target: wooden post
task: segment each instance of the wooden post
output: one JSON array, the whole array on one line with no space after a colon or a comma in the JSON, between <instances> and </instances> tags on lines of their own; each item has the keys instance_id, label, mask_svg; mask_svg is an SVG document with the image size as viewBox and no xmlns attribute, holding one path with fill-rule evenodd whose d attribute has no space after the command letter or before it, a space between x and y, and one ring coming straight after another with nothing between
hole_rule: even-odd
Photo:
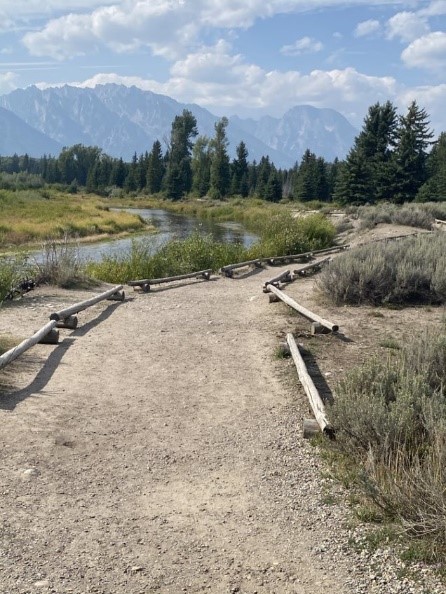
<instances>
[{"instance_id":1,"label":"wooden post","mask_svg":"<svg viewBox=\"0 0 446 594\"><path fill-rule=\"evenodd\" d=\"M78 320L77 316L70 316L66 318L59 321L57 321L56 326L57 328L76 329L78 325Z\"/></svg>"},{"instance_id":2,"label":"wooden post","mask_svg":"<svg viewBox=\"0 0 446 594\"><path fill-rule=\"evenodd\" d=\"M123 285L118 285L109 290L90 299L78 303L58 312L55 312L50 315L50 320L59 321L79 312L82 311L95 304L110 297L123 289Z\"/></svg>"},{"instance_id":3,"label":"wooden post","mask_svg":"<svg viewBox=\"0 0 446 594\"><path fill-rule=\"evenodd\" d=\"M18 345L9 350L0 356L0 370L14 360L27 350L33 346L38 343L49 333L54 329L56 325L56 321L50 321L43 327L34 334L29 338L24 340Z\"/></svg>"},{"instance_id":4,"label":"wooden post","mask_svg":"<svg viewBox=\"0 0 446 594\"><path fill-rule=\"evenodd\" d=\"M125 292L123 291L118 291L108 297L107 296L107 300L112 301L118 301L123 302L125 299Z\"/></svg>"},{"instance_id":5,"label":"wooden post","mask_svg":"<svg viewBox=\"0 0 446 594\"><path fill-rule=\"evenodd\" d=\"M269 285L271 292L275 294L278 298L297 311L302 315L308 319L313 322L317 322L323 326L327 328L332 332L336 332L339 330L339 326L328 321L307 309L299 304L273 285ZM270 297L270 302L272 302L271 299L271 294Z\"/></svg>"},{"instance_id":6,"label":"wooden post","mask_svg":"<svg viewBox=\"0 0 446 594\"><path fill-rule=\"evenodd\" d=\"M292 334L288 332L287 337L287 342L290 348L292 357L296 367L300 381L308 397L312 411L319 426L322 432L330 436L333 436L333 428L331 427L325 412L325 406L313 381L307 370L305 363L301 355L298 347Z\"/></svg>"},{"instance_id":7,"label":"wooden post","mask_svg":"<svg viewBox=\"0 0 446 594\"><path fill-rule=\"evenodd\" d=\"M266 281L265 282L263 286L263 292L268 293L269 291L268 285L272 284L278 286L280 282L291 282L291 274L290 270L286 270L271 279Z\"/></svg>"},{"instance_id":8,"label":"wooden post","mask_svg":"<svg viewBox=\"0 0 446 594\"><path fill-rule=\"evenodd\" d=\"M306 265L298 269L294 270L294 274L301 276L303 276L308 272L313 271L317 271L330 261L331 257L328 257L321 260Z\"/></svg>"},{"instance_id":9,"label":"wooden post","mask_svg":"<svg viewBox=\"0 0 446 594\"><path fill-rule=\"evenodd\" d=\"M39 342L41 344L58 344L59 340L59 330L55 328L54 328L44 336Z\"/></svg>"}]
</instances>

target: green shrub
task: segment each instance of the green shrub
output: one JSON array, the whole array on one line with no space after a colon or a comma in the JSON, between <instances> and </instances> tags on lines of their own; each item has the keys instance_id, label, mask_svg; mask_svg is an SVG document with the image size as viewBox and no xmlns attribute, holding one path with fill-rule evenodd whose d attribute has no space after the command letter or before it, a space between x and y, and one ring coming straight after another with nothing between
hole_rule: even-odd
<instances>
[{"instance_id":1,"label":"green shrub","mask_svg":"<svg viewBox=\"0 0 446 594\"><path fill-rule=\"evenodd\" d=\"M36 282L39 284L48 284L68 288L83 286L91 284L91 280L86 276L84 264L80 258L77 246L73 245L69 238L65 237L64 241L48 241L43 244L43 258L41 262L36 263Z\"/></svg>"},{"instance_id":2,"label":"green shrub","mask_svg":"<svg viewBox=\"0 0 446 594\"><path fill-rule=\"evenodd\" d=\"M363 366L352 371L337 385L335 401L328 407L328 415L336 431L336 441L325 446L343 454L340 459L346 459L350 469L356 468L354 483L363 495L391 517L400 521L403 529L418 536L429 537L434 544L446 545L446 328L425 333L405 346L390 360L373 359Z\"/></svg>"},{"instance_id":3,"label":"green shrub","mask_svg":"<svg viewBox=\"0 0 446 594\"><path fill-rule=\"evenodd\" d=\"M404 304L423 303L440 304L446 302L446 265L444 256L446 252L446 235L440 232L435 234L408 238L394 242L382 242L362 246L345 253L334 259L324 270L319 278L318 285L322 292L336 304L369 304L374 305L387 304Z\"/></svg>"},{"instance_id":4,"label":"green shrub","mask_svg":"<svg viewBox=\"0 0 446 594\"><path fill-rule=\"evenodd\" d=\"M25 277L29 275L29 268L27 264L26 259L19 256L15 257L0 257L0 303L3 302L11 290Z\"/></svg>"}]
</instances>

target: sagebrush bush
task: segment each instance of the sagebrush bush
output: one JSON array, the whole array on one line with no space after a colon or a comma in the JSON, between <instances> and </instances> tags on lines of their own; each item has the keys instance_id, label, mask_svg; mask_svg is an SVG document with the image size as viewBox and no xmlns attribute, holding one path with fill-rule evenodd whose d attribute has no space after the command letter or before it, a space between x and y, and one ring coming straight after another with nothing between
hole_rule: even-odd
<instances>
[{"instance_id":1,"label":"sagebrush bush","mask_svg":"<svg viewBox=\"0 0 446 594\"><path fill-rule=\"evenodd\" d=\"M388 303L397 304L440 304L446 302L446 234L440 233L402 239L397 242L382 242L361 246L343 254L333 260L324 270L318 280L319 289L336 304L350 304L355 305L364 304L379 305Z\"/></svg>"},{"instance_id":2,"label":"sagebrush bush","mask_svg":"<svg viewBox=\"0 0 446 594\"><path fill-rule=\"evenodd\" d=\"M334 402L326 409L336 432L336 441L325 445L341 453L351 469L355 469L354 484L362 493L388 515L401 521L402 527L417 535L427 536L434 542L446 546L446 326L416 337L395 355L387 360L374 358L362 367L352 370L337 387Z\"/></svg>"}]
</instances>

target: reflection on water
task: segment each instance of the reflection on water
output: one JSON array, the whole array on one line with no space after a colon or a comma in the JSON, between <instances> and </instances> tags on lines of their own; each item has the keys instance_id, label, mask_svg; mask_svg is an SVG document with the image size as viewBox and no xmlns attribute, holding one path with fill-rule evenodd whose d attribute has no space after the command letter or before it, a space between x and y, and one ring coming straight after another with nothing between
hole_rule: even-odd
<instances>
[{"instance_id":1,"label":"reflection on water","mask_svg":"<svg viewBox=\"0 0 446 594\"><path fill-rule=\"evenodd\" d=\"M211 235L216 241L224 243L240 243L247 247L253 244L258 238L254 235L246 232L240 224L233 222L217 223L179 214L173 213L160 209L112 209L116 210L125 210L139 215L153 225L159 232L155 234L149 233L138 235L138 238L150 238L155 251L170 239L185 239L193 233L198 232L204 235ZM80 257L84 260L100 261L105 256L116 256L130 249L135 236L118 239L113 239L108 241L92 244L81 244L78 249ZM39 260L42 252L31 253L32 258Z\"/></svg>"}]
</instances>

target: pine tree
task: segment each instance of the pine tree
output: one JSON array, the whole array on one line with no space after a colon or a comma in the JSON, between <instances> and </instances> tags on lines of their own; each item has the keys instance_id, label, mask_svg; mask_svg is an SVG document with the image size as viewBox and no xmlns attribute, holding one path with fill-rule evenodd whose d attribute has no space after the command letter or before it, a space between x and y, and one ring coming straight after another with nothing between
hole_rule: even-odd
<instances>
[{"instance_id":1,"label":"pine tree","mask_svg":"<svg viewBox=\"0 0 446 594\"><path fill-rule=\"evenodd\" d=\"M419 190L427 179L427 164L428 148L431 144L433 133L429 129L429 124L427 112L419 107L414 100L409 107L406 115L400 117L397 133L397 145L393 159L395 175L392 201L399 204L414 200Z\"/></svg>"},{"instance_id":2,"label":"pine tree","mask_svg":"<svg viewBox=\"0 0 446 594\"><path fill-rule=\"evenodd\" d=\"M165 166L162 151L161 143L157 140L153 144L152 149L148 157L147 176L146 174L147 185L146 183L147 189L150 194L155 194L161 191L163 179L165 171Z\"/></svg>"},{"instance_id":3,"label":"pine tree","mask_svg":"<svg viewBox=\"0 0 446 594\"><path fill-rule=\"evenodd\" d=\"M242 140L236 148L236 157L232 163L231 170L232 174L231 179L231 194L236 195L238 194L244 197L247 197L249 192L248 183L248 161L247 163L248 152L245 144Z\"/></svg>"},{"instance_id":4,"label":"pine tree","mask_svg":"<svg viewBox=\"0 0 446 594\"><path fill-rule=\"evenodd\" d=\"M282 199L282 183L279 174L275 168L272 168L271 172L269 176L268 181L265 188L264 196L265 200L277 203Z\"/></svg>"},{"instance_id":5,"label":"pine tree","mask_svg":"<svg viewBox=\"0 0 446 594\"><path fill-rule=\"evenodd\" d=\"M446 201L446 132L442 132L436 142L430 154L427 159L427 170L428 178L425 184L419 190L415 199L420 202L437 201Z\"/></svg>"},{"instance_id":6,"label":"pine tree","mask_svg":"<svg viewBox=\"0 0 446 594\"><path fill-rule=\"evenodd\" d=\"M165 179L165 189L167 196L173 199L178 199L191 190L192 184L191 154L192 146L192 138L198 134L196 119L189 110L183 110L182 116L176 116L172 124L169 152L169 159Z\"/></svg>"}]
</instances>

